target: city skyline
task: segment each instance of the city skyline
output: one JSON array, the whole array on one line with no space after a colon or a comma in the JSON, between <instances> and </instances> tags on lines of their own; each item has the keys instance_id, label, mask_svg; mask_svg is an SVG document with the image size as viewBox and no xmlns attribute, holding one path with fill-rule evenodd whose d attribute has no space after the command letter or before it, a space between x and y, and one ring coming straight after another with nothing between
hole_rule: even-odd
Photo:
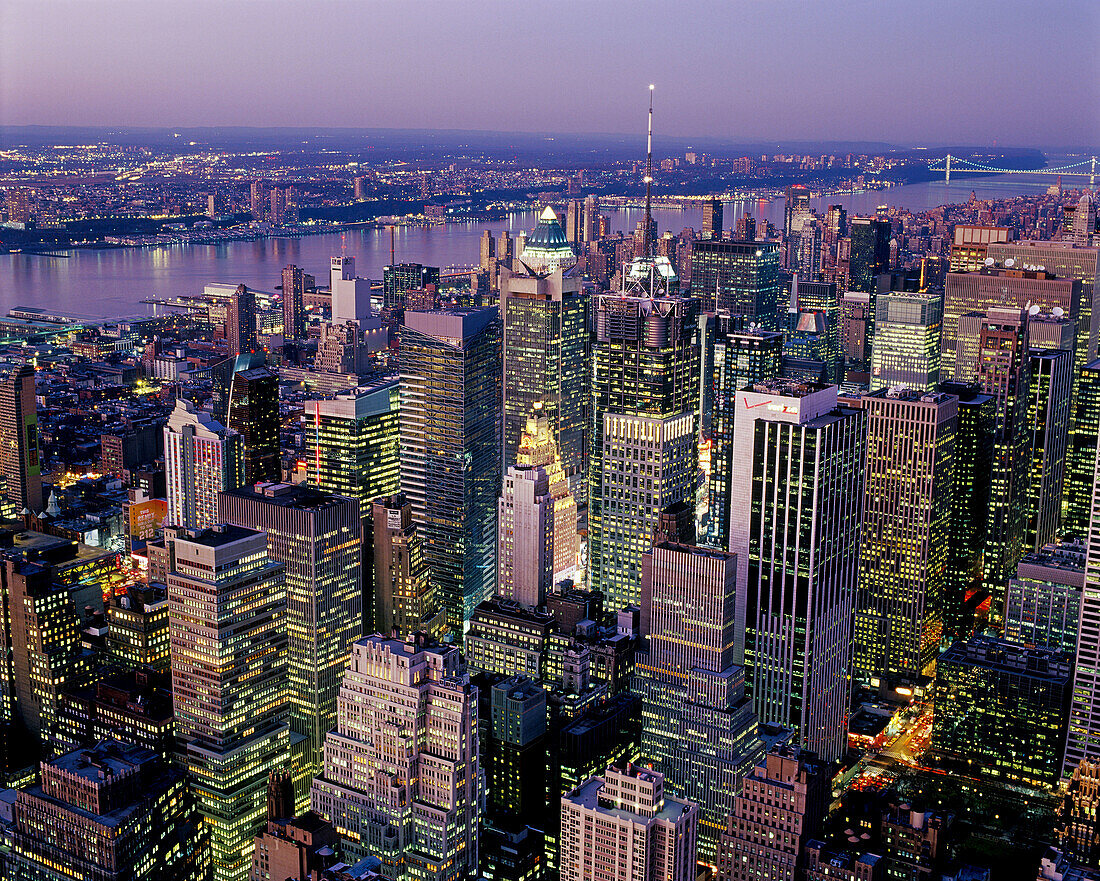
<instances>
[{"instance_id":1,"label":"city skyline","mask_svg":"<svg viewBox=\"0 0 1100 881\"><path fill-rule=\"evenodd\" d=\"M413 29L402 6L328 2L324 16L280 0L255 4L187 3L139 7L122 2L9 4L0 35L0 125L186 126L190 125L329 126L576 133L639 131L640 99L648 81L658 84L658 135L765 140L817 139L1078 147L1100 143L1100 118L1079 109L1100 103L1096 82L1074 74L1075 66L1042 65L1050 56L1083 57L1100 24L1095 5L1074 0L1048 4L1038 19L1023 2L959 5L933 0L919 16L857 2L802 8L787 3L750 5L731 15L723 4L699 3L677 17L654 4L565 4L560 26L544 27L545 15L521 4L460 5L423 1ZM447 48L477 47L481 40L496 48L469 65ZM592 92L595 83L600 99L582 106L561 97ZM655 46L646 63L639 64L635 46ZM42 57L51 57L51 77L36 75ZM1044 69L1043 77L1020 78L1019 69ZM538 49L521 36L538 30ZM234 64L203 62L233 58ZM920 45L921 53L898 51Z\"/></svg>"}]
</instances>

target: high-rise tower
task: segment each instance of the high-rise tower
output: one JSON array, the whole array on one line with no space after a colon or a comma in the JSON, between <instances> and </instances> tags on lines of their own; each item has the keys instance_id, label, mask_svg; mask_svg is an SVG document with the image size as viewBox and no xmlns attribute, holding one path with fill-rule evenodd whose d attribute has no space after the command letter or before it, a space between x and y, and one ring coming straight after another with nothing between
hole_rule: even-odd
<instances>
[{"instance_id":1,"label":"high-rise tower","mask_svg":"<svg viewBox=\"0 0 1100 881\"><path fill-rule=\"evenodd\" d=\"M501 328L497 307L456 311L407 312L401 338L401 394L400 457L401 490L411 504L414 519L422 531L429 570L453 637L460 640L474 607L492 594L496 580L497 505L501 484Z\"/></svg>"},{"instance_id":2,"label":"high-rise tower","mask_svg":"<svg viewBox=\"0 0 1100 881\"><path fill-rule=\"evenodd\" d=\"M176 400L176 405L164 429L165 466L168 502L167 524L192 529L200 529L213 525L217 519L217 493L240 487L244 481L244 462L241 435L224 427L206 412L198 411L190 401L182 398Z\"/></svg>"},{"instance_id":3,"label":"high-rise tower","mask_svg":"<svg viewBox=\"0 0 1100 881\"><path fill-rule=\"evenodd\" d=\"M44 511L34 375L33 367L25 365L12 372L0 385L0 451L2 455L3 499L18 513L26 510L35 515Z\"/></svg>"}]
</instances>

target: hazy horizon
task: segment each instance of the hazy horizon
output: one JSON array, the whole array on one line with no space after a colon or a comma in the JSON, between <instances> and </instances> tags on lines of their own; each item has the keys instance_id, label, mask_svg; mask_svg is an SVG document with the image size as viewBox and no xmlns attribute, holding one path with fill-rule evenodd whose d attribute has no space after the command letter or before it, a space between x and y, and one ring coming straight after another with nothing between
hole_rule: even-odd
<instances>
[{"instance_id":1,"label":"hazy horizon","mask_svg":"<svg viewBox=\"0 0 1100 881\"><path fill-rule=\"evenodd\" d=\"M656 128L667 137L720 139L728 144L870 142L898 145L1069 148L1100 144L1100 88L1090 63L1100 28L1100 5L1090 0L1060 0L1040 6L1020 0L932 1L884 6L867 0L814 4L785 0L774 2L659 4L651 0L537 3L412 0L399 4L332 0L307 5L286 0L226 3L197 0L146 4L117 0L8 0L0 9L0 125L22 126L331 128L632 136L643 129L647 84L656 83Z\"/></svg>"}]
</instances>

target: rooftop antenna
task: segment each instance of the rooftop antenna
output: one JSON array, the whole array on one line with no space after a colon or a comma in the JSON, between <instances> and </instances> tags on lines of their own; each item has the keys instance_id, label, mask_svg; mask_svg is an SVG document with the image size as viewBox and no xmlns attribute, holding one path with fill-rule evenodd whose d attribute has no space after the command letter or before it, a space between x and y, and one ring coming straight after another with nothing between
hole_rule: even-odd
<instances>
[{"instance_id":1,"label":"rooftop antenna","mask_svg":"<svg viewBox=\"0 0 1100 881\"><path fill-rule=\"evenodd\" d=\"M391 266L395 266L395 225L392 224L388 226L390 237Z\"/></svg>"},{"instance_id":2,"label":"rooftop antenna","mask_svg":"<svg viewBox=\"0 0 1100 881\"><path fill-rule=\"evenodd\" d=\"M644 181L646 186L646 195L643 242L643 257L648 258L652 257L650 232L651 226L651 198L652 164L653 94L654 84L650 84L648 123L647 150L646 168Z\"/></svg>"},{"instance_id":3,"label":"rooftop antenna","mask_svg":"<svg viewBox=\"0 0 1100 881\"><path fill-rule=\"evenodd\" d=\"M342 256L346 256L346 232L341 233L341 248Z\"/></svg>"}]
</instances>

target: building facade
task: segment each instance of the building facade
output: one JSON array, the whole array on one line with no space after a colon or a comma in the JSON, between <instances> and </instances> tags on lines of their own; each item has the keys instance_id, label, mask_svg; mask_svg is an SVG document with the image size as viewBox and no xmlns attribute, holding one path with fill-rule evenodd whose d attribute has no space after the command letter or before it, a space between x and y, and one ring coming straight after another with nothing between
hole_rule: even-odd
<instances>
[{"instance_id":1,"label":"building facade","mask_svg":"<svg viewBox=\"0 0 1100 881\"><path fill-rule=\"evenodd\" d=\"M217 493L237 488L244 483L244 456L241 435L226 428L207 413L197 410L189 400L180 397L164 429L165 466L168 500L167 524L190 529L202 529L214 524L217 516Z\"/></svg>"},{"instance_id":2,"label":"building facade","mask_svg":"<svg viewBox=\"0 0 1100 881\"><path fill-rule=\"evenodd\" d=\"M704 312L724 311L744 319L746 328L751 323L755 329L779 331L780 269L780 245L774 242L738 241L710 239L695 242L692 249L691 280L691 294L700 300Z\"/></svg>"}]
</instances>

